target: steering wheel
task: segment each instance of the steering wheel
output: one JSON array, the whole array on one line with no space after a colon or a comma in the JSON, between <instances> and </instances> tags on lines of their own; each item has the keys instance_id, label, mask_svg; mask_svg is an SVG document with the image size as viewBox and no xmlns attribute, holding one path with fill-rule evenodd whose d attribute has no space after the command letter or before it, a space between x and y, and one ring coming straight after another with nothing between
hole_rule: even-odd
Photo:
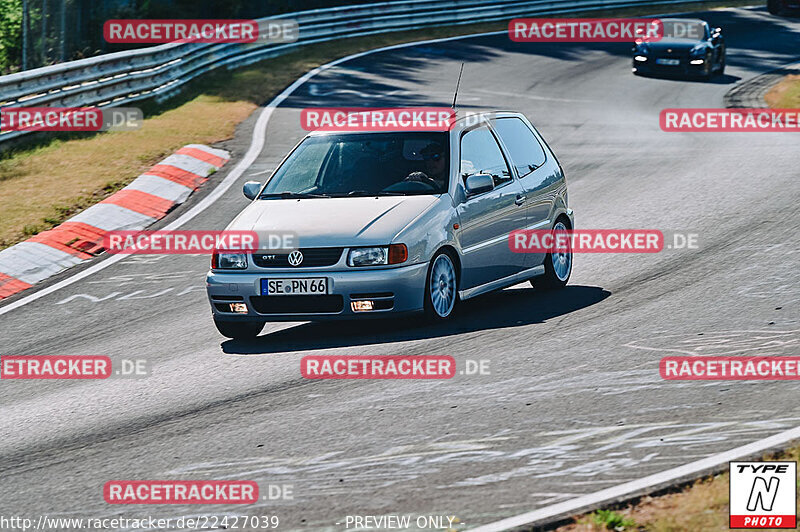
<instances>
[{"instance_id":1,"label":"steering wheel","mask_svg":"<svg viewBox=\"0 0 800 532\"><path fill-rule=\"evenodd\" d=\"M437 190L439 187L435 180L419 170L408 175L404 180L404 182L413 183L419 183L427 186L432 190Z\"/></svg>"},{"instance_id":2,"label":"steering wheel","mask_svg":"<svg viewBox=\"0 0 800 532\"><path fill-rule=\"evenodd\" d=\"M395 183L383 189L382 192L396 192L400 193L407 192L434 192L439 188L432 184L424 181L410 180L406 179Z\"/></svg>"}]
</instances>

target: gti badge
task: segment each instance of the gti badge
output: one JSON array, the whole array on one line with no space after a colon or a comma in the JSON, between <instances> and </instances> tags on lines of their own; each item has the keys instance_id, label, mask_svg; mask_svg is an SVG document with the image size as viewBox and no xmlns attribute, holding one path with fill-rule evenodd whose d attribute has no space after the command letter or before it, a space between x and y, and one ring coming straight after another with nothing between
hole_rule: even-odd
<instances>
[{"instance_id":1,"label":"gti badge","mask_svg":"<svg viewBox=\"0 0 800 532\"><path fill-rule=\"evenodd\" d=\"M303 259L303 254L299 250L295 250L290 253L288 257L288 261L290 265L294 266L298 266L302 263Z\"/></svg>"}]
</instances>

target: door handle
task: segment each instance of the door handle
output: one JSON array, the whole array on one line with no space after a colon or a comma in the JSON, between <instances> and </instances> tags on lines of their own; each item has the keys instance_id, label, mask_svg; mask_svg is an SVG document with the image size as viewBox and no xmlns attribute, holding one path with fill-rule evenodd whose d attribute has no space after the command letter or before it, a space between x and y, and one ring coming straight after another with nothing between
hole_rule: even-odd
<instances>
[{"instance_id":1,"label":"door handle","mask_svg":"<svg viewBox=\"0 0 800 532\"><path fill-rule=\"evenodd\" d=\"M515 200L515 204L519 206L520 205L524 204L526 200L526 196L524 195L517 195Z\"/></svg>"}]
</instances>

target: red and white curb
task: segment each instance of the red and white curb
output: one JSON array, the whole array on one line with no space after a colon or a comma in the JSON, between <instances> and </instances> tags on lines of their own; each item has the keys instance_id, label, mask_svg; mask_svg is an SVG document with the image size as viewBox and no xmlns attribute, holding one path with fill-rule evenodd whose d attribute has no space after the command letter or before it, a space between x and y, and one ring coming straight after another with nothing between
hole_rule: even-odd
<instances>
[{"instance_id":1,"label":"red and white curb","mask_svg":"<svg viewBox=\"0 0 800 532\"><path fill-rule=\"evenodd\" d=\"M92 257L103 251L102 240L106 232L114 230L139 230L145 228L164 216L177 205L185 202L191 193L206 181L209 175L223 166L230 159L229 152L200 145L192 144L184 147L152 167L126 187L52 229L38 234L25 241L0 251L0 300L24 290L38 282Z\"/></svg>"}]
</instances>

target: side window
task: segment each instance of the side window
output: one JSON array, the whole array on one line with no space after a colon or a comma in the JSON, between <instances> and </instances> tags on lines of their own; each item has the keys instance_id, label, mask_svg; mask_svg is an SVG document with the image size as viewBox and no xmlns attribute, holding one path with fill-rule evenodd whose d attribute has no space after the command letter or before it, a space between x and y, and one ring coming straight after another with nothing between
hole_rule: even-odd
<instances>
[{"instance_id":1,"label":"side window","mask_svg":"<svg viewBox=\"0 0 800 532\"><path fill-rule=\"evenodd\" d=\"M525 123L518 118L501 118L495 121L495 127L507 149L520 177L525 176L543 164L546 158L545 153L535 136Z\"/></svg>"},{"instance_id":2,"label":"side window","mask_svg":"<svg viewBox=\"0 0 800 532\"><path fill-rule=\"evenodd\" d=\"M484 126L472 130L463 135L461 139L461 156L460 173L464 181L470 175L478 173L484 173L492 175L496 187L513 179L512 175L500 148L491 132Z\"/></svg>"}]
</instances>

